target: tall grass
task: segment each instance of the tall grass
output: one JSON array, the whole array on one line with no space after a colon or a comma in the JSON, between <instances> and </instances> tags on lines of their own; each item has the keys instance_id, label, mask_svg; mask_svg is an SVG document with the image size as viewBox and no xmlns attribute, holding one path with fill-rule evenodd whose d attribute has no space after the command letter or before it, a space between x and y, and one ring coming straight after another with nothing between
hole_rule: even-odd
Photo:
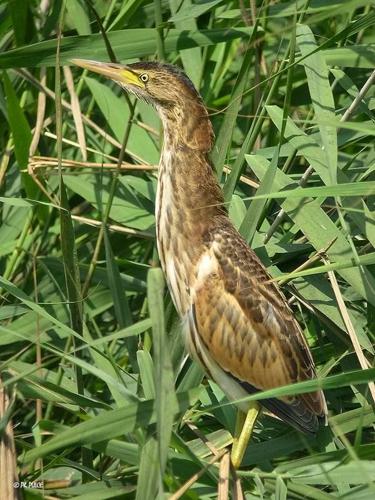
<instances>
[{"instance_id":1,"label":"tall grass","mask_svg":"<svg viewBox=\"0 0 375 500\"><path fill-rule=\"evenodd\" d=\"M3 2L0 6L0 137L1 143L0 178L2 207L0 233L1 298L0 355L0 499L21 493L26 498L180 498L242 498L270 498L279 499L374 498L375 457L374 422L375 242L375 181L374 118L375 12L371 0L322 2L318 0L229 2L221 1L130 0L122 2L68 0L64 2ZM306 335L318 368L318 380L256 394L251 399L325 389L329 408L329 428L322 428L316 438L303 436L268 414L262 415L237 476L230 473L226 450L231 444L236 411L214 383L206 379L198 366L185 356L179 321L163 282L155 246L154 207L161 129L157 115L146 104L127 99L117 86L67 65L72 57L123 61L158 58L182 66L200 91L211 115L218 141L212 154L233 222L280 283ZM8 487L16 480L23 481L22 488Z\"/></svg>"}]
</instances>

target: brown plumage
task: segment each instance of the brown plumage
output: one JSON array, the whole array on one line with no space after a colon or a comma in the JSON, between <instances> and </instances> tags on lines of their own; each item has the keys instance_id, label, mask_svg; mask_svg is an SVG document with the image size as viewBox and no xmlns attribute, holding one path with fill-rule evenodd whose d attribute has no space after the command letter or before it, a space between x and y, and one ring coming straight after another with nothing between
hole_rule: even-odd
<instances>
[{"instance_id":1,"label":"brown plumage","mask_svg":"<svg viewBox=\"0 0 375 500\"><path fill-rule=\"evenodd\" d=\"M182 320L186 344L191 354L232 399L238 399L254 392L310 379L316 376L312 357L301 330L278 286L271 282L268 272L231 223L223 204L223 196L214 174L208 155L212 148L213 138L212 128L205 106L190 80L175 66L156 63L137 63L127 66L75 60L76 64L102 74L118 82L124 89L149 102L157 109L164 127L164 143L160 161L160 170L156 206L157 243L161 262L175 306ZM323 392L317 392L279 399L262 400L261 404L298 429L307 432L315 432L327 413ZM243 404L240 408L246 411L247 405Z\"/></svg>"}]
</instances>

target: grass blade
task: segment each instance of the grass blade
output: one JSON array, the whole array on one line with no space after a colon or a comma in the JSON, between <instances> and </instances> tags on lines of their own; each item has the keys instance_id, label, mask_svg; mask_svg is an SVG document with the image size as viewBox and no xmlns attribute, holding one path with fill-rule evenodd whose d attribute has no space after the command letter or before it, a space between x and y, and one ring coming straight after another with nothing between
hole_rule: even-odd
<instances>
[{"instance_id":1,"label":"grass blade","mask_svg":"<svg viewBox=\"0 0 375 500\"><path fill-rule=\"evenodd\" d=\"M155 397L157 417L158 449L160 486L162 484L162 480L167 459L168 449L172 433L173 417L171 410L176 404L176 397L174 389L174 377L170 354L169 344L165 329L163 297L164 293L164 278L161 268L151 268L148 274L148 299L150 315L153 326L153 340L154 362L155 366L154 379L156 395L156 399Z\"/></svg>"}]
</instances>

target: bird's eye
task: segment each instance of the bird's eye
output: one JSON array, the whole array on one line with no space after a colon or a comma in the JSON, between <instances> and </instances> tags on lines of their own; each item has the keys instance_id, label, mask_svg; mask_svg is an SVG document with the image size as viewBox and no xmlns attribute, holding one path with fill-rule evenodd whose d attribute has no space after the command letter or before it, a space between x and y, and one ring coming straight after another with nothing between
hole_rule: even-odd
<instances>
[{"instance_id":1,"label":"bird's eye","mask_svg":"<svg viewBox=\"0 0 375 500\"><path fill-rule=\"evenodd\" d=\"M149 78L148 74L144 73L145 74L141 74L140 77L139 77L142 82L146 83L149 79Z\"/></svg>"}]
</instances>

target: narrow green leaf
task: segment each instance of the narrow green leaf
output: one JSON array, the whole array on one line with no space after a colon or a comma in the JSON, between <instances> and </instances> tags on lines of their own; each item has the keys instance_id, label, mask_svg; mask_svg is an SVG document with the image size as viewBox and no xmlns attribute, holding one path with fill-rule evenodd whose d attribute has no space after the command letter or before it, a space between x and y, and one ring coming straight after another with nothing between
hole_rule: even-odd
<instances>
[{"instance_id":1,"label":"narrow green leaf","mask_svg":"<svg viewBox=\"0 0 375 500\"><path fill-rule=\"evenodd\" d=\"M33 374L22 377L17 383L17 387L26 398L35 399L39 398L47 402L53 401L62 405L77 405L82 407L95 408L110 408L109 406L98 400L82 395L76 394L76 389L72 387L68 390L64 387ZM16 363L11 363L12 371L13 371ZM44 371L44 378L46 375L46 371Z\"/></svg>"},{"instance_id":2,"label":"narrow green leaf","mask_svg":"<svg viewBox=\"0 0 375 500\"><path fill-rule=\"evenodd\" d=\"M348 255L352 255L351 248L346 238L334 223L322 209L318 200L314 200L309 203L303 203L291 198L286 198L282 205L286 212L308 238L310 242L318 251L328 248L326 252L333 262L340 262L346 260ZM369 301L375 304L375 286L374 279L366 269L353 268L338 271L339 273L346 281L352 285L355 290ZM249 164L260 180L268 167L269 163L266 159L257 155L248 155L247 160ZM288 186L292 184L292 179L278 169L275 178L274 186L278 188ZM366 283L364 283L364 277L366 277Z\"/></svg>"},{"instance_id":3,"label":"narrow green leaf","mask_svg":"<svg viewBox=\"0 0 375 500\"><path fill-rule=\"evenodd\" d=\"M123 185L117 186L110 212L110 218L123 225L141 230L146 230L151 228L154 222L154 217L151 206L147 211L141 201L130 189ZM110 179L106 176L100 186L100 193L96 175L83 175L79 177L66 176L65 181L65 185L94 205L95 207L104 211L110 200ZM146 233L153 237L153 232L149 231ZM100 194L100 200L98 199Z\"/></svg>"},{"instance_id":4,"label":"narrow green leaf","mask_svg":"<svg viewBox=\"0 0 375 500\"><path fill-rule=\"evenodd\" d=\"M357 98L359 91L357 87L352 80L345 72L340 69L336 68L330 68L330 71L334 76L336 80L342 88L346 90L352 101ZM358 111L366 113L371 120L372 115L363 99L358 105Z\"/></svg>"},{"instance_id":5,"label":"narrow green leaf","mask_svg":"<svg viewBox=\"0 0 375 500\"><path fill-rule=\"evenodd\" d=\"M153 360L149 352L144 350L137 351L137 360L139 368L139 372L141 383L142 390L146 399L155 399L155 394L154 365Z\"/></svg>"},{"instance_id":6,"label":"narrow green leaf","mask_svg":"<svg viewBox=\"0 0 375 500\"><path fill-rule=\"evenodd\" d=\"M137 487L135 499L137 500L152 499L160 497L157 493L161 485L160 481L159 458L159 445L158 440L151 435L144 444L141 451Z\"/></svg>"},{"instance_id":7,"label":"narrow green leaf","mask_svg":"<svg viewBox=\"0 0 375 500\"><path fill-rule=\"evenodd\" d=\"M339 263L332 263L297 272L292 272L281 277L282 280L291 278L295 278L303 276L307 276L324 273L333 270L343 269L357 266L368 265L375 265L375 252L371 252L371 253L364 255L359 256L358 259L354 258L343 261Z\"/></svg>"},{"instance_id":8,"label":"narrow green leaf","mask_svg":"<svg viewBox=\"0 0 375 500\"><path fill-rule=\"evenodd\" d=\"M5 91L7 99L7 108L9 124L11 129L14 143L15 154L19 169L26 169L28 165L29 155L29 149L31 142L31 130L21 107L18 99L6 71L3 71L3 79ZM34 183L28 174L23 173L20 175L28 197L33 198L37 198L37 189Z\"/></svg>"},{"instance_id":9,"label":"narrow green leaf","mask_svg":"<svg viewBox=\"0 0 375 500\"><path fill-rule=\"evenodd\" d=\"M60 193L61 197L61 205L65 210L60 212L61 242L61 246L63 258L67 292L68 303L70 311L72 328L81 336L83 325L83 314L81 288L77 252L75 244L75 234L70 212L67 196L64 184L62 184L62 188Z\"/></svg>"},{"instance_id":10,"label":"narrow green leaf","mask_svg":"<svg viewBox=\"0 0 375 500\"><path fill-rule=\"evenodd\" d=\"M185 72L197 88L199 88L202 75L202 56L200 46L180 51L181 58ZM181 3L179 0L169 0L172 16L169 21L174 23L177 29L188 29L193 31L197 31L197 24L195 18L197 16L189 16L185 19L176 19L176 14L178 18L183 12L190 12L196 8L197 6L193 4L191 0L185 0L183 9L180 9ZM215 0L216 4L222 0Z\"/></svg>"},{"instance_id":11,"label":"narrow green leaf","mask_svg":"<svg viewBox=\"0 0 375 500\"><path fill-rule=\"evenodd\" d=\"M341 13L349 12L356 8L362 7L371 3L371 0L346 0L343 4L342 0L331 0L327 2L319 0L312 0L306 3L306 0L291 0L280 3L276 3L269 6L269 15L272 17L279 17L283 18L293 16L295 15L296 9L299 11L306 8L305 12L310 15L314 14L323 13L330 17L337 14L338 10Z\"/></svg>"},{"instance_id":12,"label":"narrow green leaf","mask_svg":"<svg viewBox=\"0 0 375 500\"><path fill-rule=\"evenodd\" d=\"M169 18L169 22L177 23L183 21L185 22L191 19L196 18L205 13L223 1L224 0L213 0L198 4L193 4L184 2L184 6L178 11L178 13Z\"/></svg>"},{"instance_id":13,"label":"narrow green leaf","mask_svg":"<svg viewBox=\"0 0 375 500\"><path fill-rule=\"evenodd\" d=\"M335 119L335 105L332 92L330 86L328 68L322 53L318 51L306 58L303 62L307 78L312 103L317 121ZM329 172L330 180L330 184L336 183L337 179L337 133L336 128L328 125L321 124L319 127L323 149L323 153ZM309 26L297 25L297 42L303 56L307 56L311 51L317 48L314 36Z\"/></svg>"},{"instance_id":14,"label":"narrow green leaf","mask_svg":"<svg viewBox=\"0 0 375 500\"><path fill-rule=\"evenodd\" d=\"M20 105L16 94L6 71L3 71L3 78L7 101L8 117L13 136L16 156L18 164L20 169L24 169L28 167L29 148L31 141L31 130Z\"/></svg>"},{"instance_id":15,"label":"narrow green leaf","mask_svg":"<svg viewBox=\"0 0 375 500\"><path fill-rule=\"evenodd\" d=\"M106 350L107 354L98 349L93 346L95 342L86 326L83 331L84 339L87 344L74 349L73 353L77 358L72 362L74 366L78 366L89 373L92 373L106 384L117 407L125 406L128 402L139 400L136 396L136 380L132 379L133 384L126 384L126 374L122 374L116 363L112 358L109 349ZM87 348L91 356L93 363L93 368L89 365L76 361L78 356L83 354L82 350ZM104 337L105 341L108 338Z\"/></svg>"},{"instance_id":16,"label":"narrow green leaf","mask_svg":"<svg viewBox=\"0 0 375 500\"><path fill-rule=\"evenodd\" d=\"M198 31L178 30L173 29L169 30L164 43L166 52L171 52L196 47L202 47L239 38L251 36L253 29L249 28L239 28L211 29ZM155 51L155 30L150 28L131 29L108 32L108 39L119 60L123 60L153 55ZM49 40L22 47L0 54L0 68L27 67L53 66L55 62L56 40ZM108 55L101 34L92 34L94 35L64 37L61 42L61 64L68 64L70 59L77 57L91 59L108 60Z\"/></svg>"},{"instance_id":17,"label":"narrow green leaf","mask_svg":"<svg viewBox=\"0 0 375 500\"><path fill-rule=\"evenodd\" d=\"M279 148L276 148L274 156L263 178L257 191L257 195L251 199L253 200L248 209L240 227L240 232L250 245L252 242L257 226L262 214L267 199L270 198L269 191L271 191L278 163L279 152Z\"/></svg>"},{"instance_id":18,"label":"narrow green leaf","mask_svg":"<svg viewBox=\"0 0 375 500\"><path fill-rule=\"evenodd\" d=\"M298 471L294 471L293 477L293 481L296 482L311 484L326 484L333 485L345 478L349 478L350 484L354 484L373 483L373 479L375 475L375 463L372 461L367 461L363 460L349 463L350 464L341 464L337 462L322 464L314 464L307 468L305 465L298 476ZM373 494L375 491L373 488Z\"/></svg>"},{"instance_id":19,"label":"narrow green leaf","mask_svg":"<svg viewBox=\"0 0 375 500\"><path fill-rule=\"evenodd\" d=\"M112 295L116 318L119 326L122 329L131 325L133 321L126 294L117 264L114 257L107 229L105 227L104 232L104 236L106 259L106 266L107 270L109 287ZM137 340L131 337L125 340L129 353L129 357L132 364L133 368L137 368L136 356Z\"/></svg>"},{"instance_id":20,"label":"narrow green leaf","mask_svg":"<svg viewBox=\"0 0 375 500\"><path fill-rule=\"evenodd\" d=\"M32 25L31 20L30 6L29 6L28 2L24 2L23 0L10 0L8 3L8 7L10 11L14 33L15 38L18 46L22 45L27 41L26 39L30 34L30 29Z\"/></svg>"},{"instance_id":21,"label":"narrow green leaf","mask_svg":"<svg viewBox=\"0 0 375 500\"><path fill-rule=\"evenodd\" d=\"M221 176L228 151L232 139L233 131L235 127L238 113L240 109L243 94L247 81L247 76L249 71L250 63L253 57L253 52L248 48L242 63L242 65L231 95L230 103L227 107L225 114L212 154L212 158L219 180ZM251 40L249 42L250 45Z\"/></svg>"},{"instance_id":22,"label":"narrow green leaf","mask_svg":"<svg viewBox=\"0 0 375 500\"><path fill-rule=\"evenodd\" d=\"M80 338L76 332L70 328L46 311L44 308L37 304L23 291L7 280L0 276L0 281L1 287L5 289L9 293L18 299L29 308L49 321L58 328L62 330L67 336L71 335Z\"/></svg>"},{"instance_id":23,"label":"narrow green leaf","mask_svg":"<svg viewBox=\"0 0 375 500\"><path fill-rule=\"evenodd\" d=\"M345 47L341 47L323 50L322 53L326 61L329 66L334 66L358 68L364 68L373 69L375 65L375 46L368 44L364 45L356 45Z\"/></svg>"},{"instance_id":24,"label":"narrow green leaf","mask_svg":"<svg viewBox=\"0 0 375 500\"><path fill-rule=\"evenodd\" d=\"M311 136L306 134L288 117L285 132L285 137L293 147L301 153L315 170L327 186L331 184L330 176L325 159L325 155L320 146ZM276 106L267 106L267 111L273 121L279 130L282 128L282 119L283 113L281 109ZM347 197L342 200L344 206L350 208L362 208L361 200L357 198ZM362 231L364 230L363 217L355 212L349 212L349 215L356 224ZM337 170L337 179L338 183L348 183L348 177L342 169ZM375 240L371 243L375 244Z\"/></svg>"},{"instance_id":25,"label":"narrow green leaf","mask_svg":"<svg viewBox=\"0 0 375 500\"><path fill-rule=\"evenodd\" d=\"M52 203L49 203L37 200L27 199L29 198L4 197L0 197L0 202L8 205L22 207L29 207L41 205L44 206L52 207L59 210L65 210L62 208Z\"/></svg>"},{"instance_id":26,"label":"narrow green leaf","mask_svg":"<svg viewBox=\"0 0 375 500\"><path fill-rule=\"evenodd\" d=\"M66 449L73 446L89 445L106 441L133 431L138 427L145 428L156 420L156 412L154 408L154 401L145 401L137 403L130 403L125 407L108 411L103 411L100 415L90 418L86 421L78 424L56 435L37 448L29 450L24 456L25 462L31 462L39 458L62 449ZM190 399L194 394L185 393L178 396L178 409L171 407L170 410L173 415L178 411L183 413L190 404Z\"/></svg>"},{"instance_id":27,"label":"narrow green leaf","mask_svg":"<svg viewBox=\"0 0 375 500\"><path fill-rule=\"evenodd\" d=\"M263 199L304 198L322 198L338 196L349 196L353 197L358 196L370 196L375 194L375 181L366 181L368 182L357 183L359 182L337 184L335 185L322 186L307 188L296 187L295 189L286 189L281 191L262 194L257 194L251 197L245 198L246 199L258 200ZM253 155L246 155L250 162ZM272 161L267 171L271 168Z\"/></svg>"},{"instance_id":28,"label":"narrow green leaf","mask_svg":"<svg viewBox=\"0 0 375 500\"><path fill-rule=\"evenodd\" d=\"M171 438L173 421L173 414L171 410L176 404L176 396L174 386L174 377L170 354L169 344L165 328L163 295L164 297L164 277L161 268L150 268L148 275L148 299L150 315L152 321L153 341L154 362L155 366L154 379L156 396L155 401L156 405L157 419L158 447L160 469L159 469L161 485L167 459L169 443Z\"/></svg>"},{"instance_id":29,"label":"narrow green leaf","mask_svg":"<svg viewBox=\"0 0 375 500\"><path fill-rule=\"evenodd\" d=\"M364 370L358 370L322 378L314 379L268 390L259 392L253 395L248 396L236 402L236 403L246 401L260 401L269 398L280 398L284 396L302 394L316 391L322 389L324 390L333 389L350 385L363 384L375 380L375 368L372 368Z\"/></svg>"},{"instance_id":30,"label":"narrow green leaf","mask_svg":"<svg viewBox=\"0 0 375 500\"><path fill-rule=\"evenodd\" d=\"M260 183L257 193L259 195L263 195L268 193L271 191L277 168L280 152L281 145L284 139L284 134L287 117L287 109L289 109L290 105L293 82L292 78L294 70L293 61L294 63L296 32L294 28L292 36L290 48L291 59L287 79L287 87L284 102L283 126L282 127L280 140L278 146L275 148L271 163ZM248 209L240 228L240 232L246 239L250 245L252 241L257 228L258 223L261 218L266 203L267 195L262 199L258 198L253 200Z\"/></svg>"},{"instance_id":31,"label":"narrow green leaf","mask_svg":"<svg viewBox=\"0 0 375 500\"><path fill-rule=\"evenodd\" d=\"M79 35L87 35L91 34L90 19L88 14L84 6L84 3L77 0L70 0L66 3L67 17L67 24L72 24L76 29Z\"/></svg>"}]
</instances>

